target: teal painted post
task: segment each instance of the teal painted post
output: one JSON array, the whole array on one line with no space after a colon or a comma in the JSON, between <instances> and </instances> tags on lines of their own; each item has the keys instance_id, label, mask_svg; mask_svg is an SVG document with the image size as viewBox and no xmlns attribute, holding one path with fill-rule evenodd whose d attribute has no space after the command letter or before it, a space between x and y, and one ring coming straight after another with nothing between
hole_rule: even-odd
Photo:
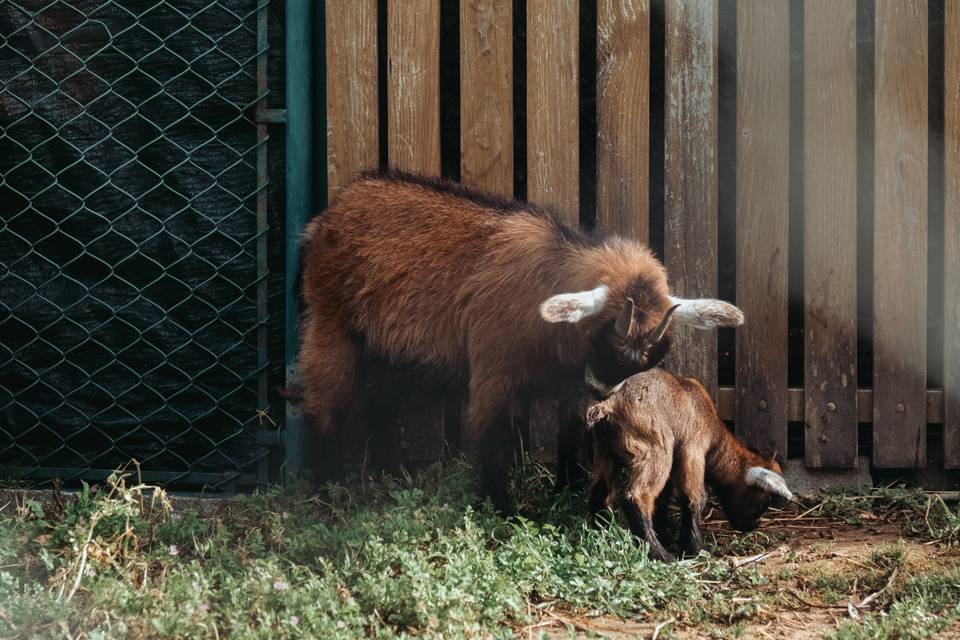
<instances>
[{"instance_id":1,"label":"teal painted post","mask_svg":"<svg viewBox=\"0 0 960 640\"><path fill-rule=\"evenodd\" d=\"M311 107L312 86L311 73L313 22L313 3L307 0L287 0L285 9L286 49L285 75L287 123L285 153L286 180L285 261L285 356L287 385L296 377L295 364L299 345L297 323L298 309L296 284L299 265L299 236L313 209L312 190L313 161ZM305 468L304 458L306 429L302 412L287 401L285 420L285 473L295 478L301 476Z\"/></svg>"}]
</instances>

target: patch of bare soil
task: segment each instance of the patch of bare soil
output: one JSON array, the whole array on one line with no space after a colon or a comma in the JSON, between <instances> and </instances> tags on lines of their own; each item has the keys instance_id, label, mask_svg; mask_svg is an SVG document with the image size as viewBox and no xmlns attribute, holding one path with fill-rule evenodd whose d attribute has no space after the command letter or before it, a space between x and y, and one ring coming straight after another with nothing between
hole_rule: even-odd
<instances>
[{"instance_id":1,"label":"patch of bare soil","mask_svg":"<svg viewBox=\"0 0 960 640\"><path fill-rule=\"evenodd\" d=\"M871 514L860 514L861 526L824 518L812 518L799 514L776 514L765 519L758 531L747 537L736 535L723 520L709 520L707 539L714 541L709 547L714 557L725 557L737 571L751 570L763 576L753 587L731 586L730 579L710 586L706 599L691 602L685 613L666 612L645 619L627 620L609 616L586 616L560 611L545 611L536 623L522 630L522 636L537 638L595 637L620 639L669 637L682 638L726 637L792 639L820 638L849 620L859 621L884 607L884 596L915 575L944 572L960 567L960 550L905 535L897 524ZM692 623L690 614L697 607L710 608L709 622ZM960 623L938 633L937 638L960 638ZM725 596L723 606L708 602L715 593Z\"/></svg>"}]
</instances>

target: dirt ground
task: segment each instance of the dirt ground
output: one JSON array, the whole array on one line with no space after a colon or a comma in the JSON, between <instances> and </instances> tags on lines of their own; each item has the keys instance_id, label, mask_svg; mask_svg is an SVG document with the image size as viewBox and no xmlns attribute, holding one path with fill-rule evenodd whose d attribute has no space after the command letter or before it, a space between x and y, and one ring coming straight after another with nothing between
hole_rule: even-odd
<instances>
[{"instance_id":1,"label":"dirt ground","mask_svg":"<svg viewBox=\"0 0 960 640\"><path fill-rule=\"evenodd\" d=\"M728 560L737 568L753 567L767 580L754 593L733 596L732 601L755 606L753 613L743 617L736 611L732 612L730 624L689 625L667 616L657 622L624 620L608 616L573 616L548 610L538 622L523 629L529 637L680 638L727 637L793 639L819 638L848 621L857 621L877 610L881 594L907 575L917 575L960 567L960 549L904 535L901 527L869 514L860 514L860 518L875 518L879 521L873 526L855 525L827 518L811 518L786 515L765 519L755 535L766 544L766 550L742 555L729 555ZM724 546L733 538L732 533L721 519L709 521L707 539L713 537L714 545ZM905 556L896 571L877 566L876 554L892 548L901 548ZM960 623L937 633L937 638L960 638ZM878 574L882 574L882 585L878 588L869 585ZM721 582L716 588L721 591L727 587Z\"/></svg>"}]
</instances>

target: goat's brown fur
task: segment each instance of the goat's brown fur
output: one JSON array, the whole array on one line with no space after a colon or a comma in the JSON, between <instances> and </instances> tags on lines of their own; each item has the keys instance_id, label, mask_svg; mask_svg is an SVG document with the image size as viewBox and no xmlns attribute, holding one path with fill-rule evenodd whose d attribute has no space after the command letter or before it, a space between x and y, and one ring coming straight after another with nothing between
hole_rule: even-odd
<instances>
[{"instance_id":1,"label":"goat's brown fur","mask_svg":"<svg viewBox=\"0 0 960 640\"><path fill-rule=\"evenodd\" d=\"M610 505L619 491L619 471L625 467L628 478L623 503L632 531L647 538L655 558L672 559L657 537L665 532L666 507L674 487L680 490L682 514L681 538L686 552L696 554L702 546L700 518L705 502L705 482L714 489L731 524L741 530L752 530L773 497L771 492L746 480L749 469L757 467L781 474L782 470L775 457L766 458L746 447L731 434L719 417L706 389L693 378L679 378L662 369L653 369L630 377L617 392L587 409L587 422L593 432L594 454L591 508L595 516Z\"/></svg>"},{"instance_id":2,"label":"goat's brown fur","mask_svg":"<svg viewBox=\"0 0 960 640\"><path fill-rule=\"evenodd\" d=\"M405 174L368 174L346 187L326 213L310 222L304 236L302 345L299 361L304 409L321 432L329 434L356 401L361 385L361 350L391 362L430 366L446 376L468 380L469 394L465 449L480 452L488 427L501 414L514 391L569 395L582 387L585 363L599 336L610 331L628 296L636 305L630 339L636 342L655 327L670 306L666 274L661 262L642 244L617 238L598 239L561 225L553 216L530 205L475 193L453 184ZM537 307L554 294L593 289L603 283L610 289L603 310L578 322L545 323ZM613 384L635 371L611 365L599 373ZM661 358L669 343L669 334L650 358L649 367ZM498 485L493 491L504 489L501 478L486 478Z\"/></svg>"}]
</instances>

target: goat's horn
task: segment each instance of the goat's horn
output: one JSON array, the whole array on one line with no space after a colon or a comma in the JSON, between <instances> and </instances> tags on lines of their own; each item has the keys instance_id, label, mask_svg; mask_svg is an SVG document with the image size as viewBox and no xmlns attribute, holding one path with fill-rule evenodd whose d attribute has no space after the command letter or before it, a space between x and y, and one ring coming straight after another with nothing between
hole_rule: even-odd
<instances>
[{"instance_id":1,"label":"goat's horn","mask_svg":"<svg viewBox=\"0 0 960 640\"><path fill-rule=\"evenodd\" d=\"M745 478L746 483L752 485L757 486L775 494L779 495L788 500L793 500L793 494L789 489L783 477L779 474L763 467L754 466L748 469Z\"/></svg>"},{"instance_id":2,"label":"goat's horn","mask_svg":"<svg viewBox=\"0 0 960 640\"><path fill-rule=\"evenodd\" d=\"M620 337L625 339L629 334L633 328L635 322L634 315L634 302L631 298L627 298L621 313L616 322L615 329L617 333Z\"/></svg>"},{"instance_id":3,"label":"goat's horn","mask_svg":"<svg viewBox=\"0 0 960 640\"><path fill-rule=\"evenodd\" d=\"M669 325L671 317L680 305L678 303L667 310L656 329L652 333L652 337L650 340L650 344L652 345L656 344L662 340Z\"/></svg>"}]
</instances>

